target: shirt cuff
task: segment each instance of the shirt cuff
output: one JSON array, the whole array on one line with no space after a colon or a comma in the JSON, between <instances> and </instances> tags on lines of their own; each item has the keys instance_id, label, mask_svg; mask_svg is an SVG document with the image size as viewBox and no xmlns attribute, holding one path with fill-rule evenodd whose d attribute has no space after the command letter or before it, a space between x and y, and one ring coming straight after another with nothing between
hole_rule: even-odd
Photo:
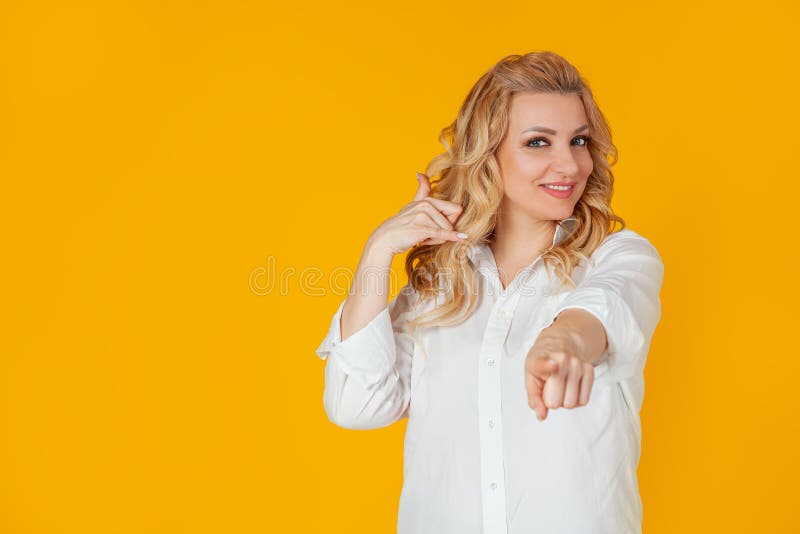
<instances>
[{"instance_id":1,"label":"shirt cuff","mask_svg":"<svg viewBox=\"0 0 800 534\"><path fill-rule=\"evenodd\" d=\"M553 321L565 309L581 309L591 314L601 322L606 333L607 347L605 351L593 364L595 368L595 387L608 383L613 383L643 372L649 346L649 342L634 321L625 318L625 311L620 309L622 303L612 294L596 288L583 288L579 294L572 293L553 315Z\"/></svg>"},{"instance_id":2,"label":"shirt cuff","mask_svg":"<svg viewBox=\"0 0 800 534\"><path fill-rule=\"evenodd\" d=\"M368 389L380 384L393 371L395 360L395 343L390 314L388 307L384 309L368 323L343 341L341 339L340 322L345 299L339 305L334 315L326 336L315 352L323 361L329 357L344 370L347 375L357 380Z\"/></svg>"},{"instance_id":3,"label":"shirt cuff","mask_svg":"<svg viewBox=\"0 0 800 534\"><path fill-rule=\"evenodd\" d=\"M595 366L606 360L616 359L621 351L628 356L637 352L637 348L642 346L645 340L635 321L632 321L621 299L612 293L598 288L583 288L575 291L569 295L555 312L554 317L567 309L581 309L591 314L599 320L604 327L608 348L595 363Z\"/></svg>"}]
</instances>

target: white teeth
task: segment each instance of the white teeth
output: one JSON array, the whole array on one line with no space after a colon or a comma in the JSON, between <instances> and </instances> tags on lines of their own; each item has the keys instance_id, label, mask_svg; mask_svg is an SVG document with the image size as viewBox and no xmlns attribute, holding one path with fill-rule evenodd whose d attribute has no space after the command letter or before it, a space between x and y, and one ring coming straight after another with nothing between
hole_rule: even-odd
<instances>
[{"instance_id":1,"label":"white teeth","mask_svg":"<svg viewBox=\"0 0 800 534\"><path fill-rule=\"evenodd\" d=\"M550 188L556 190L560 190L564 191L568 190L572 188L572 186L561 186L549 185L545 184L545 187Z\"/></svg>"}]
</instances>

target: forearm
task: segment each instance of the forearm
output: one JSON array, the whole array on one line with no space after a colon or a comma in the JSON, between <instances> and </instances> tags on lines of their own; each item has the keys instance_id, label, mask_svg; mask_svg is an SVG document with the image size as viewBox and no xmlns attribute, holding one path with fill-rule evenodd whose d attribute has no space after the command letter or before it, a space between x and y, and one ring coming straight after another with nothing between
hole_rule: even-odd
<instances>
[{"instance_id":1,"label":"forearm","mask_svg":"<svg viewBox=\"0 0 800 534\"><path fill-rule=\"evenodd\" d=\"M356 271L351 289L343 306L340 325L342 341L365 326L381 312L387 305L389 294L389 278L393 256L374 244L371 240L368 240L361 257Z\"/></svg>"},{"instance_id":2,"label":"forearm","mask_svg":"<svg viewBox=\"0 0 800 534\"><path fill-rule=\"evenodd\" d=\"M563 329L575 342L579 348L578 355L587 363L596 363L605 352L607 348L607 338L603 324L592 314L580 308L570 308L564 310L558 315L551 328Z\"/></svg>"}]
</instances>

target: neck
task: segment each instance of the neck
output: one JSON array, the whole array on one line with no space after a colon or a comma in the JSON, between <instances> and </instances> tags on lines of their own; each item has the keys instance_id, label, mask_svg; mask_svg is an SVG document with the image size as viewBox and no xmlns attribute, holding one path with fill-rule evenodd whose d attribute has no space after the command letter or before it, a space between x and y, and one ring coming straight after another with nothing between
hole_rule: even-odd
<instances>
[{"instance_id":1,"label":"neck","mask_svg":"<svg viewBox=\"0 0 800 534\"><path fill-rule=\"evenodd\" d=\"M531 262L551 246L558 221L532 219L526 216L514 216L506 211L501 210L498 216L492 240L490 244L494 256L505 262L524 264Z\"/></svg>"}]
</instances>

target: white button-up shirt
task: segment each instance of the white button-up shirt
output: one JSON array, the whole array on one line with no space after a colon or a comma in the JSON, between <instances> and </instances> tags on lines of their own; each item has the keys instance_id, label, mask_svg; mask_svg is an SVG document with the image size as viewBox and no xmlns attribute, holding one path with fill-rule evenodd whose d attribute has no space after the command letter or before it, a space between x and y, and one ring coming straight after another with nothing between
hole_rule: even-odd
<instances>
[{"instance_id":1,"label":"white button-up shirt","mask_svg":"<svg viewBox=\"0 0 800 534\"><path fill-rule=\"evenodd\" d=\"M641 432L639 415L644 393L643 371L650 343L661 313L659 296L664 270L659 253L648 240L628 228L609 235L591 257L591 266L582 261L572 274L576 289L558 288L557 278L546 270L540 256L503 289L491 249L485 244L472 246L469 255L480 285L479 301L473 313L458 326L420 327L414 335L408 334L407 320L434 307L431 298L415 308L416 291L408 283L385 309L362 328L341 342L340 323L344 298L333 316L329 331L315 353L326 361L323 405L330 421L349 429L379 428L408 417L404 446L404 477L397 525L399 534L584 534L595 533L624 534L641 532L642 509L636 472L640 454ZM550 409L542 422L528 404L524 373L525 356L540 333L566 308L581 308L595 315L605 327L609 348L595 364L595 379L587 406ZM552 244L565 238L575 221L573 217L559 222Z\"/></svg>"}]
</instances>

